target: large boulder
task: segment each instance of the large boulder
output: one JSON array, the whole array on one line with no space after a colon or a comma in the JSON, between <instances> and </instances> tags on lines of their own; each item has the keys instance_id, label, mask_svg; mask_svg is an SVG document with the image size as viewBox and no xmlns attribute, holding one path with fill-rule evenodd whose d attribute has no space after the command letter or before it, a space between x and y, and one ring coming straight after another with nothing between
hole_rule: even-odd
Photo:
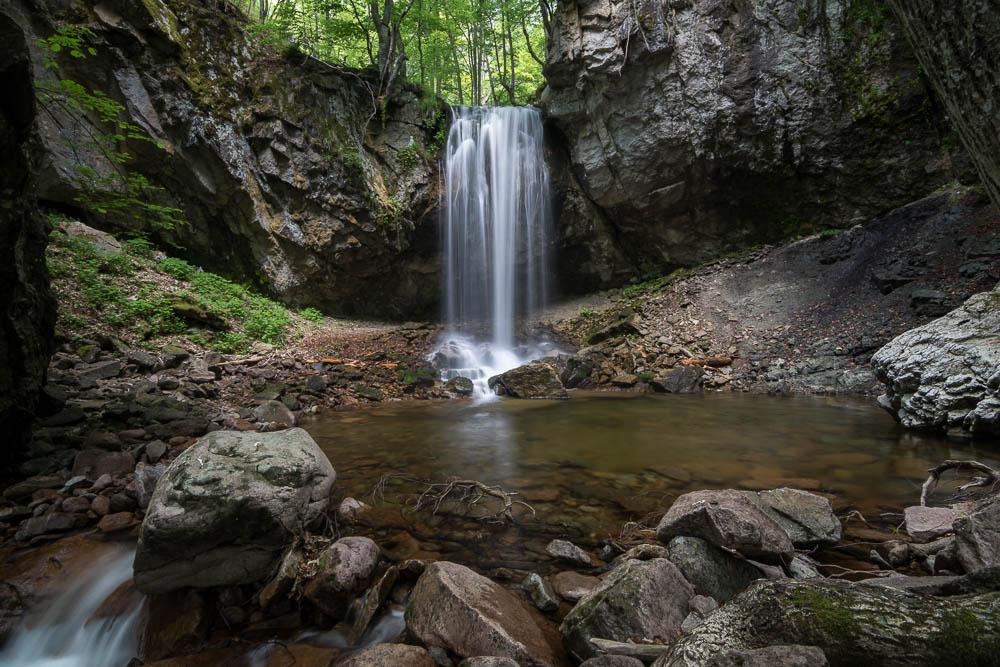
<instances>
[{"instance_id":1,"label":"large boulder","mask_svg":"<svg viewBox=\"0 0 1000 667\"><path fill-rule=\"evenodd\" d=\"M553 146L569 154L554 165L553 180L560 203L559 238L562 282L582 291L637 275L710 260L727 251L801 231L852 225L914 200L953 178L939 138L928 132L914 132L913 119L944 128L943 118L926 108L930 102L906 40L884 3L858 5L850 0L747 0L737 3L703 0L639 3L608 0L566 0L553 8L541 103L553 128ZM979 108L987 113L989 68L972 85L982 85ZM871 179L872 172L888 174L885 179Z\"/></svg>"},{"instance_id":2,"label":"large boulder","mask_svg":"<svg viewBox=\"0 0 1000 667\"><path fill-rule=\"evenodd\" d=\"M842 525L833 512L830 502L827 498L803 490L787 488L781 488L757 493L747 492L748 496L770 517L785 530L795 547L810 547L818 545L833 545L841 540Z\"/></svg>"},{"instance_id":3,"label":"large boulder","mask_svg":"<svg viewBox=\"0 0 1000 667\"><path fill-rule=\"evenodd\" d=\"M257 582L271 573L285 545L325 513L336 475L325 455L305 431L297 428L271 433L254 433L219 431L206 435L179 456L158 481L142 525L134 563L135 585L141 592L160 593L183 587L207 587Z\"/></svg>"},{"instance_id":4,"label":"large boulder","mask_svg":"<svg viewBox=\"0 0 1000 667\"><path fill-rule=\"evenodd\" d=\"M775 520L768 516L746 492L735 490L703 490L684 494L676 500L661 520L657 528L657 537L665 543L678 536L688 536L699 537L716 546L734 550L746 556L770 559L791 556L793 545L787 533Z\"/></svg>"},{"instance_id":5,"label":"large boulder","mask_svg":"<svg viewBox=\"0 0 1000 667\"><path fill-rule=\"evenodd\" d=\"M568 394L559 377L554 367L545 363L535 363L513 369L489 378L488 385L492 390L499 394L519 398L567 398Z\"/></svg>"},{"instance_id":6,"label":"large boulder","mask_svg":"<svg viewBox=\"0 0 1000 667\"><path fill-rule=\"evenodd\" d=\"M988 566L1000 565L1000 495L994 495L978 502L968 515L957 518L953 524L956 537L957 557L963 568L970 573Z\"/></svg>"},{"instance_id":7,"label":"large boulder","mask_svg":"<svg viewBox=\"0 0 1000 667\"><path fill-rule=\"evenodd\" d=\"M1000 285L991 291L974 295L959 308L936 320L905 332L877 351L871 361L876 376L886 387L886 392L878 402L906 427L945 431L951 429L992 437L1000 436L1000 345L996 345L996 335L1000 328Z\"/></svg>"},{"instance_id":8,"label":"large boulder","mask_svg":"<svg viewBox=\"0 0 1000 667\"><path fill-rule=\"evenodd\" d=\"M560 627L566 647L576 659L583 660L597 655L597 648L589 640L596 638L619 641L658 640L667 644L680 634L680 627L689 610L689 602L696 592L673 563L663 558L654 558L646 561L628 560L616 567L599 586L579 600L564 620Z\"/></svg>"},{"instance_id":9,"label":"large boulder","mask_svg":"<svg viewBox=\"0 0 1000 667\"><path fill-rule=\"evenodd\" d=\"M442 648L461 657L492 656L512 658L524 666L556 665L561 661L560 647L551 645L540 625L546 621L505 588L461 565L443 561L428 566L415 585L405 615L407 630L425 646Z\"/></svg>"}]
</instances>

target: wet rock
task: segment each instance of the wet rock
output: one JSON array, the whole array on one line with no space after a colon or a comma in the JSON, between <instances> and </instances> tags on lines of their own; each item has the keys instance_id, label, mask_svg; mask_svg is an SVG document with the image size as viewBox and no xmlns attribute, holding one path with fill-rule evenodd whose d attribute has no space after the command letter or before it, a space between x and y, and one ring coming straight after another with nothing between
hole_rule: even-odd
<instances>
[{"instance_id":1,"label":"wet rock","mask_svg":"<svg viewBox=\"0 0 1000 667\"><path fill-rule=\"evenodd\" d=\"M135 517L131 512L125 511L106 515L102 517L97 526L99 530L106 533L115 532L128 529L134 525Z\"/></svg>"},{"instance_id":2,"label":"wet rock","mask_svg":"<svg viewBox=\"0 0 1000 667\"><path fill-rule=\"evenodd\" d=\"M449 379L446 383L444 387L445 390L460 396L468 396L472 394L474 390L474 386L471 379L462 376L458 376Z\"/></svg>"},{"instance_id":3,"label":"wet rock","mask_svg":"<svg viewBox=\"0 0 1000 667\"><path fill-rule=\"evenodd\" d=\"M733 490L690 492L679 497L661 520L657 528L657 537L665 543L677 536L688 536L699 537L717 546L732 549L746 556L765 558L790 557L794 547L784 529L747 497L746 492Z\"/></svg>"},{"instance_id":4,"label":"wet rock","mask_svg":"<svg viewBox=\"0 0 1000 667\"><path fill-rule=\"evenodd\" d=\"M596 577L584 575L573 571L565 571L557 574L552 577L552 585L554 590L563 598L571 602L576 602L581 598L599 585L601 580Z\"/></svg>"},{"instance_id":5,"label":"wet rock","mask_svg":"<svg viewBox=\"0 0 1000 667\"><path fill-rule=\"evenodd\" d=\"M137 589L144 592L162 592L185 586L202 587L255 582L271 573L285 544L325 513L336 473L314 441L302 429L291 429L270 434L217 431L201 438L175 460L157 484L140 532L134 568Z\"/></svg>"},{"instance_id":6,"label":"wet rock","mask_svg":"<svg viewBox=\"0 0 1000 667\"><path fill-rule=\"evenodd\" d=\"M496 393L517 398L567 398L568 395L555 370L550 364L537 363L522 366L493 377L489 378L488 385Z\"/></svg>"},{"instance_id":7,"label":"wet rock","mask_svg":"<svg viewBox=\"0 0 1000 667\"><path fill-rule=\"evenodd\" d=\"M394 588L399 578L400 570L395 566L390 566L379 579L364 595L364 599L347 639L349 645L356 645L360 643L366 632L382 606L388 599Z\"/></svg>"},{"instance_id":8,"label":"wet rock","mask_svg":"<svg viewBox=\"0 0 1000 667\"><path fill-rule=\"evenodd\" d=\"M511 658L490 656L478 656L476 657L466 658L459 663L458 667L519 667L518 663Z\"/></svg>"},{"instance_id":9,"label":"wet rock","mask_svg":"<svg viewBox=\"0 0 1000 667\"><path fill-rule=\"evenodd\" d=\"M886 392L878 402L905 426L940 430L958 429L982 435L1000 435L1000 403L996 393L1000 387L1000 349L991 339L1000 328L1000 286L991 291L974 295L959 308L936 320L903 333L876 352L871 361L876 377L885 384Z\"/></svg>"},{"instance_id":10,"label":"wet rock","mask_svg":"<svg viewBox=\"0 0 1000 667\"><path fill-rule=\"evenodd\" d=\"M668 560L658 558L647 561L630 560L617 567L600 585L581 599L565 618L560 628L567 649L580 660L596 656L596 649L590 641L591 637L622 641L632 638L673 638L679 634L681 624L688 613L688 603L695 593L676 566Z\"/></svg>"},{"instance_id":11,"label":"wet rock","mask_svg":"<svg viewBox=\"0 0 1000 667\"><path fill-rule=\"evenodd\" d=\"M86 523L86 518L78 514L70 514L54 512L24 520L15 535L17 541L23 542L40 535L63 532L82 526Z\"/></svg>"},{"instance_id":12,"label":"wet rock","mask_svg":"<svg viewBox=\"0 0 1000 667\"><path fill-rule=\"evenodd\" d=\"M553 539L546 547L546 553L550 556L559 560L584 567L592 567L594 564L592 557L585 551L581 548L565 540Z\"/></svg>"},{"instance_id":13,"label":"wet rock","mask_svg":"<svg viewBox=\"0 0 1000 667\"><path fill-rule=\"evenodd\" d=\"M415 585L405 617L408 631L424 645L443 648L462 657L487 656L508 657L523 665L554 665L560 661L560 647L549 644L539 624L545 622L509 591L466 567L445 561L429 564Z\"/></svg>"},{"instance_id":14,"label":"wet rock","mask_svg":"<svg viewBox=\"0 0 1000 667\"><path fill-rule=\"evenodd\" d=\"M258 600L261 608L266 610L275 602L285 597L291 590L299 573L302 562L302 553L300 549L294 548L288 550L282 559L276 574L261 590L258 596Z\"/></svg>"},{"instance_id":15,"label":"wet rock","mask_svg":"<svg viewBox=\"0 0 1000 667\"><path fill-rule=\"evenodd\" d=\"M200 649L208 636L212 617L210 604L205 595L197 591L188 590L149 596L143 604L136 626L137 649L139 657L146 661L160 660L168 657L193 653Z\"/></svg>"},{"instance_id":16,"label":"wet rock","mask_svg":"<svg viewBox=\"0 0 1000 667\"><path fill-rule=\"evenodd\" d=\"M580 664L580 667L641 667L645 664L637 658L629 656L617 655L601 655L586 660Z\"/></svg>"},{"instance_id":17,"label":"wet rock","mask_svg":"<svg viewBox=\"0 0 1000 667\"><path fill-rule=\"evenodd\" d=\"M289 409L281 402L274 400L269 400L254 408L253 413L254 418L259 422L264 423L274 423L289 427L295 426L295 417Z\"/></svg>"},{"instance_id":18,"label":"wet rock","mask_svg":"<svg viewBox=\"0 0 1000 667\"><path fill-rule=\"evenodd\" d=\"M953 509L939 507L911 506L904 509L906 531L915 542L922 543L930 542L952 532L952 525L959 514Z\"/></svg>"},{"instance_id":19,"label":"wet rock","mask_svg":"<svg viewBox=\"0 0 1000 667\"><path fill-rule=\"evenodd\" d=\"M65 482L65 478L58 475L36 475L8 487L4 490L3 495L6 499L17 501L26 499L31 497L34 492L40 489L57 489L63 486Z\"/></svg>"},{"instance_id":20,"label":"wet rock","mask_svg":"<svg viewBox=\"0 0 1000 667\"><path fill-rule=\"evenodd\" d=\"M787 645L754 649L739 650L731 649L724 650L706 663L705 667L827 667L829 663L822 649L814 646Z\"/></svg>"},{"instance_id":21,"label":"wet rock","mask_svg":"<svg viewBox=\"0 0 1000 667\"><path fill-rule=\"evenodd\" d=\"M529 595L534 605L540 610L544 612L548 612L555 611L559 606L559 601L551 585L546 580L536 573L529 573L522 582L522 586Z\"/></svg>"},{"instance_id":22,"label":"wet rock","mask_svg":"<svg viewBox=\"0 0 1000 667\"><path fill-rule=\"evenodd\" d=\"M695 366L680 366L661 373L656 376L650 381L650 385L658 392L673 393L695 393L700 392L704 376L704 370Z\"/></svg>"},{"instance_id":23,"label":"wet rock","mask_svg":"<svg viewBox=\"0 0 1000 667\"><path fill-rule=\"evenodd\" d=\"M842 529L841 523L835 515L827 498L801 490L788 488L781 488L748 495L765 513L783 528L796 547L808 547L818 545L833 545L840 541Z\"/></svg>"},{"instance_id":24,"label":"wet rock","mask_svg":"<svg viewBox=\"0 0 1000 667\"><path fill-rule=\"evenodd\" d=\"M91 501L84 497L78 496L73 496L62 501L60 509L66 513L85 513L91 509Z\"/></svg>"},{"instance_id":25,"label":"wet rock","mask_svg":"<svg viewBox=\"0 0 1000 667\"><path fill-rule=\"evenodd\" d=\"M111 503L109 497L98 495L91 502L91 510L95 512L98 516L103 516L109 513L111 509Z\"/></svg>"},{"instance_id":26,"label":"wet rock","mask_svg":"<svg viewBox=\"0 0 1000 667\"><path fill-rule=\"evenodd\" d=\"M978 501L968 516L961 516L954 521L956 552L957 558L966 572L972 573L985 567L1000 564L1000 495L994 495Z\"/></svg>"},{"instance_id":27,"label":"wet rock","mask_svg":"<svg viewBox=\"0 0 1000 667\"><path fill-rule=\"evenodd\" d=\"M351 497L347 497L341 502L336 511L337 521L348 522L355 521L363 511L371 507Z\"/></svg>"},{"instance_id":28,"label":"wet rock","mask_svg":"<svg viewBox=\"0 0 1000 667\"><path fill-rule=\"evenodd\" d=\"M737 559L702 539L694 537L678 536L671 540L668 547L670 559L700 594L712 597L720 602L726 602L744 590L754 581L763 577L762 572L746 561Z\"/></svg>"},{"instance_id":29,"label":"wet rock","mask_svg":"<svg viewBox=\"0 0 1000 667\"><path fill-rule=\"evenodd\" d=\"M123 368L123 364L117 360L109 360L80 367L77 369L76 380L78 385L83 389L97 387L97 380L114 378L119 376Z\"/></svg>"},{"instance_id":30,"label":"wet rock","mask_svg":"<svg viewBox=\"0 0 1000 667\"><path fill-rule=\"evenodd\" d=\"M401 667L434 667L435 663L426 649L422 647L399 644L382 643L363 650L337 663L341 667L385 667L390 665Z\"/></svg>"},{"instance_id":31,"label":"wet rock","mask_svg":"<svg viewBox=\"0 0 1000 667\"><path fill-rule=\"evenodd\" d=\"M134 480L137 505L143 509L147 508L154 492L157 482L167 469L167 465L151 465L141 462L136 465L134 473Z\"/></svg>"},{"instance_id":32,"label":"wet rock","mask_svg":"<svg viewBox=\"0 0 1000 667\"><path fill-rule=\"evenodd\" d=\"M134 459L130 453L121 451L113 452L95 449L82 450L75 458L72 469L73 475L82 475L88 479L95 480L106 474L112 477L127 474L133 471L135 464Z\"/></svg>"},{"instance_id":33,"label":"wet rock","mask_svg":"<svg viewBox=\"0 0 1000 667\"><path fill-rule=\"evenodd\" d=\"M315 575L308 580L303 588L304 596L325 613L335 619L343 618L352 600L365 591L372 582L381 554L378 546L369 538L352 536L343 538L332 544L319 556L319 565Z\"/></svg>"}]
</instances>

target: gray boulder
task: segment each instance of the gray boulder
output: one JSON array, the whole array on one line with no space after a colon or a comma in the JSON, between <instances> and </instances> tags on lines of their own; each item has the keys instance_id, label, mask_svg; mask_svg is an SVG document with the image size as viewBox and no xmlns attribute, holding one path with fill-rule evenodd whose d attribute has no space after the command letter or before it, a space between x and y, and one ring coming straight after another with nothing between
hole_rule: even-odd
<instances>
[{"instance_id":1,"label":"gray boulder","mask_svg":"<svg viewBox=\"0 0 1000 667\"><path fill-rule=\"evenodd\" d=\"M294 426L296 422L294 415L285 404L276 400L268 400L253 409L253 416L258 422L265 423L274 423L288 427Z\"/></svg>"},{"instance_id":2,"label":"gray boulder","mask_svg":"<svg viewBox=\"0 0 1000 667\"><path fill-rule=\"evenodd\" d=\"M488 385L497 394L520 398L567 398L568 394L553 366L543 363L536 363L519 367L489 378Z\"/></svg>"},{"instance_id":3,"label":"gray boulder","mask_svg":"<svg viewBox=\"0 0 1000 667\"><path fill-rule=\"evenodd\" d=\"M879 397L879 403L906 427L939 430L957 429L987 436L1000 436L1000 346L995 344L996 334L1000 329L1000 285L992 291L973 295L962 306L942 317L900 335L876 352L871 361L876 377L885 385L886 393Z\"/></svg>"},{"instance_id":4,"label":"gray boulder","mask_svg":"<svg viewBox=\"0 0 1000 667\"><path fill-rule=\"evenodd\" d=\"M915 542L927 543L953 532L953 523L958 516L957 512L951 508L919 506L911 506L904 509L905 525L906 531Z\"/></svg>"},{"instance_id":5,"label":"gray boulder","mask_svg":"<svg viewBox=\"0 0 1000 667\"><path fill-rule=\"evenodd\" d=\"M586 551L574 544L566 540L554 539L546 546L546 553L556 559L584 567L590 567L594 565L593 559Z\"/></svg>"},{"instance_id":6,"label":"gray boulder","mask_svg":"<svg viewBox=\"0 0 1000 667\"><path fill-rule=\"evenodd\" d=\"M993 495L978 502L968 515L956 519L953 524L956 537L956 547L958 560L966 571L971 573L988 566L1000 565L1000 495Z\"/></svg>"},{"instance_id":7,"label":"gray boulder","mask_svg":"<svg viewBox=\"0 0 1000 667\"><path fill-rule=\"evenodd\" d=\"M660 373L650 381L650 385L658 392L673 393L696 393L701 391L704 370L695 366L681 366Z\"/></svg>"},{"instance_id":8,"label":"gray boulder","mask_svg":"<svg viewBox=\"0 0 1000 667\"><path fill-rule=\"evenodd\" d=\"M471 379L463 376L458 376L452 378L447 381L444 387L445 390L461 396L468 396L472 394L474 390L474 385Z\"/></svg>"},{"instance_id":9,"label":"gray boulder","mask_svg":"<svg viewBox=\"0 0 1000 667\"><path fill-rule=\"evenodd\" d=\"M272 572L284 546L325 513L336 475L330 463L311 437L303 429L291 429L269 434L220 431L207 434L178 456L159 480L141 528L134 565L135 585L141 592L158 593L185 587L207 587L257 582Z\"/></svg>"},{"instance_id":10,"label":"gray boulder","mask_svg":"<svg viewBox=\"0 0 1000 667\"><path fill-rule=\"evenodd\" d=\"M306 583L304 589L305 596L326 614L336 619L343 618L352 600L365 591L372 582L380 557L380 550L374 541L366 537L353 536L343 538L330 545L319 557L319 565L315 574Z\"/></svg>"},{"instance_id":11,"label":"gray boulder","mask_svg":"<svg viewBox=\"0 0 1000 667\"><path fill-rule=\"evenodd\" d=\"M689 610L689 601L696 593L675 565L667 559L655 558L647 561L629 560L616 567L599 586L579 600L564 620L560 627L565 646L576 659L596 657L597 650L590 640L595 638L625 641L632 639L650 639L671 640L679 634L681 625Z\"/></svg>"},{"instance_id":12,"label":"gray boulder","mask_svg":"<svg viewBox=\"0 0 1000 667\"><path fill-rule=\"evenodd\" d=\"M519 667L517 662L510 658L490 656L478 656L476 657L466 658L459 663L459 667Z\"/></svg>"},{"instance_id":13,"label":"gray boulder","mask_svg":"<svg viewBox=\"0 0 1000 667\"><path fill-rule=\"evenodd\" d=\"M817 545L833 545L840 541L842 529L841 523L835 515L827 498L802 490L787 488L781 488L757 493L748 492L749 497L770 517L783 528L796 547L809 547Z\"/></svg>"},{"instance_id":14,"label":"gray boulder","mask_svg":"<svg viewBox=\"0 0 1000 667\"><path fill-rule=\"evenodd\" d=\"M737 559L700 538L694 537L679 536L672 539L668 546L669 558L700 594L711 597L720 602L726 602L744 590L754 581L765 576L756 567L744 560Z\"/></svg>"},{"instance_id":15,"label":"gray boulder","mask_svg":"<svg viewBox=\"0 0 1000 667\"><path fill-rule=\"evenodd\" d=\"M732 549L746 556L768 559L791 556L793 545L784 529L769 516L745 492L734 490L703 490L684 494L676 500L661 520L657 528L657 537L665 543L678 536L690 536L699 537L717 546Z\"/></svg>"},{"instance_id":16,"label":"gray boulder","mask_svg":"<svg viewBox=\"0 0 1000 667\"><path fill-rule=\"evenodd\" d=\"M508 657L523 665L554 665L561 662L560 648L549 644L540 626L544 620L509 591L466 567L441 560L429 565L415 584L405 616L408 631L425 646L441 648L462 657L489 656Z\"/></svg>"}]
</instances>

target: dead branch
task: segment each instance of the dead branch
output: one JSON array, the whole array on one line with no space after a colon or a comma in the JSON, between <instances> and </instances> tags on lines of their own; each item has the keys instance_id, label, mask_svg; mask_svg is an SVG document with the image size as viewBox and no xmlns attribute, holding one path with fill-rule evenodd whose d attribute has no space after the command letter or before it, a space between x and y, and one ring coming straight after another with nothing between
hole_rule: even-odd
<instances>
[{"instance_id":1,"label":"dead branch","mask_svg":"<svg viewBox=\"0 0 1000 667\"><path fill-rule=\"evenodd\" d=\"M731 357L715 356L709 356L711 357L682 359L681 364L685 366L696 366L719 367L729 366L733 361Z\"/></svg>"},{"instance_id":2,"label":"dead branch","mask_svg":"<svg viewBox=\"0 0 1000 667\"><path fill-rule=\"evenodd\" d=\"M986 473L986 476L980 476L974 477L972 482L959 487L960 492L975 487L995 486L1000 480L1000 472L984 464L975 461L945 460L934 468L928 470L929 476L922 486L920 502L921 506L926 506L927 497L937 484L942 473L950 469L966 471L974 470Z\"/></svg>"},{"instance_id":3,"label":"dead branch","mask_svg":"<svg viewBox=\"0 0 1000 667\"><path fill-rule=\"evenodd\" d=\"M457 478L449 478L443 482L429 482L394 474L384 474L373 487L369 494L374 501L383 500L387 483L395 479L427 486L416 498L412 512L430 508L432 514L436 514L446 500L461 503L471 508L485 499L494 498L501 501L501 507L490 517L479 520L503 524L505 520L516 523L512 510L515 505L523 506L532 513L532 517L536 516L535 510L526 502L515 499L517 492L508 492L498 485L488 485L476 480Z\"/></svg>"}]
</instances>

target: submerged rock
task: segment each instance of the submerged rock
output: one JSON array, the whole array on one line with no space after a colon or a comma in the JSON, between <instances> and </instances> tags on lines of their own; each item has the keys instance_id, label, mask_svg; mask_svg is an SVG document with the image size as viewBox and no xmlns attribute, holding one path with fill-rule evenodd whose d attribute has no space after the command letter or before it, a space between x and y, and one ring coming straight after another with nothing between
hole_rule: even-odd
<instances>
[{"instance_id":1,"label":"submerged rock","mask_svg":"<svg viewBox=\"0 0 1000 667\"><path fill-rule=\"evenodd\" d=\"M326 512L335 478L333 467L311 437L303 429L291 429L270 434L218 431L205 436L179 455L158 482L141 528L134 565L136 588L147 593L159 593L183 587L207 587L256 582L271 573L284 546Z\"/></svg>"},{"instance_id":2,"label":"submerged rock","mask_svg":"<svg viewBox=\"0 0 1000 667\"><path fill-rule=\"evenodd\" d=\"M543 363L536 363L519 367L488 379L488 386L498 394L519 398L567 398L568 394L556 371L551 365Z\"/></svg>"},{"instance_id":3,"label":"submerged rock","mask_svg":"<svg viewBox=\"0 0 1000 667\"><path fill-rule=\"evenodd\" d=\"M871 361L876 376L885 386L886 392L878 403L906 427L942 430L956 429L986 436L1000 437L1000 346L995 344L996 334L1000 329L1000 286L991 291L974 295L960 307L940 318L902 334L877 351Z\"/></svg>"},{"instance_id":4,"label":"submerged rock","mask_svg":"<svg viewBox=\"0 0 1000 667\"><path fill-rule=\"evenodd\" d=\"M746 556L765 558L790 557L794 547L784 529L769 516L744 491L730 490L703 490L684 494L678 498L663 517L657 528L657 537L665 543L677 536L688 536L699 537L717 546L732 549Z\"/></svg>"},{"instance_id":5,"label":"submerged rock","mask_svg":"<svg viewBox=\"0 0 1000 667\"><path fill-rule=\"evenodd\" d=\"M506 589L466 567L453 563L443 561L430 564L416 583L405 615L407 630L425 646L443 648L462 657L489 656L508 657L525 666L554 665L559 662L559 647L550 646L540 626L545 621Z\"/></svg>"},{"instance_id":6,"label":"submerged rock","mask_svg":"<svg viewBox=\"0 0 1000 667\"><path fill-rule=\"evenodd\" d=\"M616 567L600 585L581 599L566 617L560 627L566 647L576 659L586 659L597 655L597 648L589 641L594 638L624 641L634 638L658 639L666 644L679 635L682 622L689 612L689 602L696 593L675 565L667 559L655 558L647 561L629 560Z\"/></svg>"}]
</instances>

